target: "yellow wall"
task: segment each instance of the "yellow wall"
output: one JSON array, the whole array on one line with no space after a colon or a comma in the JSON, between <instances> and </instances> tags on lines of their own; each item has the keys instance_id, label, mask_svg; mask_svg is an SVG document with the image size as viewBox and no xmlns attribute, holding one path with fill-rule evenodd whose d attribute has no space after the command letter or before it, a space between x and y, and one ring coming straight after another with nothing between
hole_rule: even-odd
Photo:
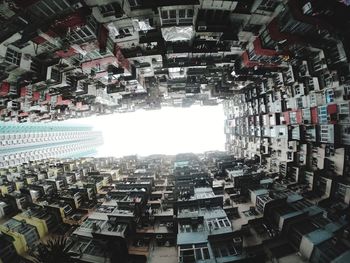
<instances>
[{"instance_id":1,"label":"yellow wall","mask_svg":"<svg viewBox=\"0 0 350 263\"><path fill-rule=\"evenodd\" d=\"M103 186L105 186L109 185L108 181L108 177L105 177L103 180Z\"/></svg>"},{"instance_id":2,"label":"yellow wall","mask_svg":"<svg viewBox=\"0 0 350 263\"><path fill-rule=\"evenodd\" d=\"M28 184L32 184L34 180L35 179L31 177L27 177L29 178L26 178L26 180Z\"/></svg>"},{"instance_id":3,"label":"yellow wall","mask_svg":"<svg viewBox=\"0 0 350 263\"><path fill-rule=\"evenodd\" d=\"M61 218L64 219L65 218L65 214L64 209L60 207L59 210L60 208Z\"/></svg>"},{"instance_id":4,"label":"yellow wall","mask_svg":"<svg viewBox=\"0 0 350 263\"><path fill-rule=\"evenodd\" d=\"M15 248L18 254L24 254L27 250L28 249L24 235L21 234L16 232L10 231L7 230L7 227L0 225L0 231L9 236L13 237L14 241L13 242Z\"/></svg>"},{"instance_id":5,"label":"yellow wall","mask_svg":"<svg viewBox=\"0 0 350 263\"><path fill-rule=\"evenodd\" d=\"M0 189L3 196L6 194L8 194L8 190L7 186L3 185L3 187L2 185Z\"/></svg>"},{"instance_id":6,"label":"yellow wall","mask_svg":"<svg viewBox=\"0 0 350 263\"><path fill-rule=\"evenodd\" d=\"M23 182L16 182L16 190L19 191L20 191L21 187L22 189L24 184Z\"/></svg>"},{"instance_id":7,"label":"yellow wall","mask_svg":"<svg viewBox=\"0 0 350 263\"><path fill-rule=\"evenodd\" d=\"M29 218L28 216L21 214L19 214L13 217L13 218L19 221L25 220L26 222L27 223L31 225L36 227L37 230L40 237L41 238L45 236L48 232L48 229L45 221L38 218L33 217Z\"/></svg>"}]
</instances>

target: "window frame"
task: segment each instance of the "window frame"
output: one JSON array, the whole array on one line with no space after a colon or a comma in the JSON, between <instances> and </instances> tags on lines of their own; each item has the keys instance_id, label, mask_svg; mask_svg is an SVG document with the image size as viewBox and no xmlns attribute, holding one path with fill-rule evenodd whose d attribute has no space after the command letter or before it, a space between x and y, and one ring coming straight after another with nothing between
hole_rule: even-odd
<instances>
[{"instance_id":1,"label":"window frame","mask_svg":"<svg viewBox=\"0 0 350 263\"><path fill-rule=\"evenodd\" d=\"M5 54L5 61L11 64L19 66L21 61L22 55L22 53L20 52L18 52L14 49L10 47L8 47Z\"/></svg>"},{"instance_id":2,"label":"window frame","mask_svg":"<svg viewBox=\"0 0 350 263\"><path fill-rule=\"evenodd\" d=\"M184 262L183 259L183 252L188 252L192 251L192 254L194 258L196 261L201 260L206 260L211 258L209 248L207 243L200 243L198 244L182 245L185 248L181 248L181 245L179 247L179 262Z\"/></svg>"},{"instance_id":3,"label":"window frame","mask_svg":"<svg viewBox=\"0 0 350 263\"><path fill-rule=\"evenodd\" d=\"M194 13L193 9L187 8L182 8L180 9L161 9L160 12L160 17L162 25L170 25L174 24L178 25L187 24L193 23ZM180 18L180 13L184 12L183 15L185 16L181 17ZM172 14L176 15L172 17L171 14Z\"/></svg>"}]
</instances>

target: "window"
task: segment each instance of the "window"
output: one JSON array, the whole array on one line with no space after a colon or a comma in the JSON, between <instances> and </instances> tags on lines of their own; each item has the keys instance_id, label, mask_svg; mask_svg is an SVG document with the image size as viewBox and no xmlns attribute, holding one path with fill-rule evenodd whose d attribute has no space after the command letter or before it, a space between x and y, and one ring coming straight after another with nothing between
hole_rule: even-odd
<instances>
[{"instance_id":1,"label":"window","mask_svg":"<svg viewBox=\"0 0 350 263\"><path fill-rule=\"evenodd\" d=\"M113 40L109 37L108 36L107 43L107 50L110 52L114 50L114 44Z\"/></svg>"},{"instance_id":2,"label":"window","mask_svg":"<svg viewBox=\"0 0 350 263\"><path fill-rule=\"evenodd\" d=\"M321 177L317 183L317 187L318 191L319 192L323 194L327 193L326 192L327 185L327 181L326 179Z\"/></svg>"},{"instance_id":3,"label":"window","mask_svg":"<svg viewBox=\"0 0 350 263\"><path fill-rule=\"evenodd\" d=\"M338 183L336 194L337 197L341 199L345 199L344 198L346 194L347 188L349 188L350 186L344 184Z\"/></svg>"},{"instance_id":4,"label":"window","mask_svg":"<svg viewBox=\"0 0 350 263\"><path fill-rule=\"evenodd\" d=\"M218 229L224 227L230 227L231 225L230 221L226 218L218 218L214 219L211 219L207 221L208 228L212 230L214 229Z\"/></svg>"},{"instance_id":5,"label":"window","mask_svg":"<svg viewBox=\"0 0 350 263\"><path fill-rule=\"evenodd\" d=\"M290 12L286 10L286 12L282 13L280 20L280 28L281 32L286 32L298 34L302 34L302 35L306 34L310 32L314 29L313 25L311 25L298 21L295 20L292 16Z\"/></svg>"},{"instance_id":6,"label":"window","mask_svg":"<svg viewBox=\"0 0 350 263\"><path fill-rule=\"evenodd\" d=\"M40 4L35 5L32 9L35 14L39 16L43 16L41 15L48 17L53 14L49 7L43 3L42 4L38 5Z\"/></svg>"},{"instance_id":7,"label":"window","mask_svg":"<svg viewBox=\"0 0 350 263\"><path fill-rule=\"evenodd\" d=\"M194 262L200 260L205 260L210 259L209 249L208 248L207 243L199 243L201 244L188 245L184 245L180 246L180 255L179 262Z\"/></svg>"},{"instance_id":8,"label":"window","mask_svg":"<svg viewBox=\"0 0 350 263\"><path fill-rule=\"evenodd\" d=\"M171 10L174 11L175 11L175 17L172 17L171 19L171 15L174 15L174 12L171 12L168 10L164 11L161 12L162 23L165 24L176 24L176 10Z\"/></svg>"},{"instance_id":9,"label":"window","mask_svg":"<svg viewBox=\"0 0 350 263\"><path fill-rule=\"evenodd\" d=\"M106 4L108 5L103 5L98 7L99 10L104 17L109 16L111 16L115 14L115 10L114 9L113 4Z\"/></svg>"},{"instance_id":10,"label":"window","mask_svg":"<svg viewBox=\"0 0 350 263\"><path fill-rule=\"evenodd\" d=\"M248 51L247 49L249 57L251 60L255 58L253 57L256 57L255 50L254 51L254 46L253 45L249 45L248 47Z\"/></svg>"},{"instance_id":11,"label":"window","mask_svg":"<svg viewBox=\"0 0 350 263\"><path fill-rule=\"evenodd\" d=\"M49 17L56 15L58 13L62 12L62 10L70 8L70 4L65 1L57 1L48 0L44 1L40 1L36 4L31 7L32 12L38 16L42 16Z\"/></svg>"},{"instance_id":12,"label":"window","mask_svg":"<svg viewBox=\"0 0 350 263\"><path fill-rule=\"evenodd\" d=\"M171 19L175 19L176 17L176 10L170 10L169 13L169 18Z\"/></svg>"},{"instance_id":13,"label":"window","mask_svg":"<svg viewBox=\"0 0 350 263\"><path fill-rule=\"evenodd\" d=\"M181 9L180 11L179 9L179 18L185 18L186 16L186 10L185 9Z\"/></svg>"},{"instance_id":14,"label":"window","mask_svg":"<svg viewBox=\"0 0 350 263\"><path fill-rule=\"evenodd\" d=\"M274 48L274 42L271 38L269 33L267 29L266 29L261 33L260 37L262 44L265 48Z\"/></svg>"},{"instance_id":15,"label":"window","mask_svg":"<svg viewBox=\"0 0 350 263\"><path fill-rule=\"evenodd\" d=\"M187 9L187 17L191 18L191 16L192 18L194 14L194 10L192 9Z\"/></svg>"},{"instance_id":16,"label":"window","mask_svg":"<svg viewBox=\"0 0 350 263\"><path fill-rule=\"evenodd\" d=\"M49 51L53 51L57 49L58 49L55 45L48 41L46 41L42 43L41 42L40 46L45 52Z\"/></svg>"},{"instance_id":17,"label":"window","mask_svg":"<svg viewBox=\"0 0 350 263\"><path fill-rule=\"evenodd\" d=\"M180 9L178 10L162 10L161 13L162 24L164 25L175 24L192 24L193 22L193 9Z\"/></svg>"},{"instance_id":18,"label":"window","mask_svg":"<svg viewBox=\"0 0 350 263\"><path fill-rule=\"evenodd\" d=\"M95 17L89 17L87 23L87 28L92 32L95 34L96 34L98 25L98 23L96 19L93 18Z\"/></svg>"},{"instance_id":19,"label":"window","mask_svg":"<svg viewBox=\"0 0 350 263\"><path fill-rule=\"evenodd\" d=\"M97 50L93 50L91 51L85 56L85 60L93 60L97 59L102 58L102 57L99 51Z\"/></svg>"},{"instance_id":20,"label":"window","mask_svg":"<svg viewBox=\"0 0 350 263\"><path fill-rule=\"evenodd\" d=\"M138 7L142 5L142 0L128 0L130 7L134 8L132 7Z\"/></svg>"},{"instance_id":21,"label":"window","mask_svg":"<svg viewBox=\"0 0 350 263\"><path fill-rule=\"evenodd\" d=\"M10 48L7 48L5 57L5 61L19 66L20 64L21 56L22 54Z\"/></svg>"},{"instance_id":22,"label":"window","mask_svg":"<svg viewBox=\"0 0 350 263\"><path fill-rule=\"evenodd\" d=\"M129 29L128 28L124 28L119 30L119 36L117 37L127 37L132 36L132 35Z\"/></svg>"},{"instance_id":23,"label":"window","mask_svg":"<svg viewBox=\"0 0 350 263\"><path fill-rule=\"evenodd\" d=\"M78 29L76 30L70 34L67 38L72 44L80 44L88 41L95 37L95 35L93 31L87 26L85 26Z\"/></svg>"},{"instance_id":24,"label":"window","mask_svg":"<svg viewBox=\"0 0 350 263\"><path fill-rule=\"evenodd\" d=\"M163 20L168 19L168 11L162 11L161 13L161 17Z\"/></svg>"},{"instance_id":25,"label":"window","mask_svg":"<svg viewBox=\"0 0 350 263\"><path fill-rule=\"evenodd\" d=\"M192 228L191 225L180 225L180 231L181 233L186 232L192 232Z\"/></svg>"},{"instance_id":26,"label":"window","mask_svg":"<svg viewBox=\"0 0 350 263\"><path fill-rule=\"evenodd\" d=\"M213 250L215 257L220 258L220 257L233 256L238 254L238 253L232 242L227 242L229 243L224 243L213 245Z\"/></svg>"},{"instance_id":27,"label":"window","mask_svg":"<svg viewBox=\"0 0 350 263\"><path fill-rule=\"evenodd\" d=\"M259 6L260 11L261 10L273 12L274 10L277 5L278 4L276 0L263 0Z\"/></svg>"},{"instance_id":28,"label":"window","mask_svg":"<svg viewBox=\"0 0 350 263\"><path fill-rule=\"evenodd\" d=\"M181 250L180 251L180 255L179 262L193 262L197 259L195 259L194 250L192 249L183 249Z\"/></svg>"},{"instance_id":29,"label":"window","mask_svg":"<svg viewBox=\"0 0 350 263\"><path fill-rule=\"evenodd\" d=\"M55 68L52 68L51 71L51 75L49 79L53 81L54 82L59 82L61 78L61 71L60 73L59 69Z\"/></svg>"}]
</instances>

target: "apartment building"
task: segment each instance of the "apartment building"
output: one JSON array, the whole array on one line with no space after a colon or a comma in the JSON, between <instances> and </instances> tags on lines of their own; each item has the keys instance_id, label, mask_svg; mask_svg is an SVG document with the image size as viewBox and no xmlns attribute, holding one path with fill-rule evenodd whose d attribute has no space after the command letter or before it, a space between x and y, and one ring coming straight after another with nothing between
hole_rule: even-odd
<instances>
[{"instance_id":1,"label":"apartment building","mask_svg":"<svg viewBox=\"0 0 350 263\"><path fill-rule=\"evenodd\" d=\"M32 124L2 123L0 129L1 146L0 149L0 167L14 166L26 162L52 157L75 157L91 155L95 150L95 148L103 143L101 132L92 131L91 127L55 124L51 125L47 124Z\"/></svg>"},{"instance_id":2,"label":"apartment building","mask_svg":"<svg viewBox=\"0 0 350 263\"><path fill-rule=\"evenodd\" d=\"M32 1L3 1L0 5L0 144L0 196L1 243L0 258L4 263L21 260L50 233L68 236L67 248L79 262L169 262L349 262L350 146L350 113L349 24L350 14L348 1L325 0L309 1L283 0L186 0L157 1L141 0L84 0L36 0ZM223 101L225 120L226 152L211 152L200 154L157 155L145 157L129 156L121 158L74 158L89 154L101 143L100 135L89 128L32 124L36 122L46 122L143 109L159 109L163 106L186 107L196 104L216 105Z\"/></svg>"}]
</instances>

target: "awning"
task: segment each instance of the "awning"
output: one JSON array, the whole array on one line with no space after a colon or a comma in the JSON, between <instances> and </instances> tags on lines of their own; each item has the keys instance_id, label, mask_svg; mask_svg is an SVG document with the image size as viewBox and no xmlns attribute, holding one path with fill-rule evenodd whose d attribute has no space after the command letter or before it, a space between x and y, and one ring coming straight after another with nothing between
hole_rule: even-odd
<instances>
[{"instance_id":1,"label":"awning","mask_svg":"<svg viewBox=\"0 0 350 263\"><path fill-rule=\"evenodd\" d=\"M163 37L165 41L169 41L173 42L174 41L186 41L190 40L193 36L194 35L193 26L173 26L171 27L164 27L161 29Z\"/></svg>"}]
</instances>

